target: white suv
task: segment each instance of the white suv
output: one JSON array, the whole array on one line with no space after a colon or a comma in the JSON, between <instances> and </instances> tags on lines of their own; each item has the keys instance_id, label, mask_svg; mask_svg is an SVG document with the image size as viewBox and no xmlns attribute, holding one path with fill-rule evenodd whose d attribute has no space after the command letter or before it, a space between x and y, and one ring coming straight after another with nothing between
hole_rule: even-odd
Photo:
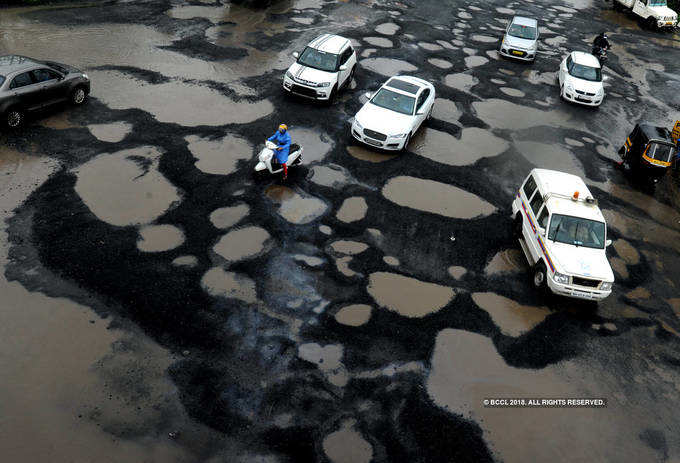
<instances>
[{"instance_id":1,"label":"white suv","mask_svg":"<svg viewBox=\"0 0 680 463\"><path fill-rule=\"evenodd\" d=\"M533 270L533 285L539 289L547 287L555 294L576 298L595 301L602 300L611 294L614 276L606 255L606 247L612 243L606 239L606 225L604 217L583 180L575 175L551 170L533 169L518 191L512 205L514 220L514 232Z\"/></svg>"},{"instance_id":2,"label":"white suv","mask_svg":"<svg viewBox=\"0 0 680 463\"><path fill-rule=\"evenodd\" d=\"M558 78L560 86L560 96L564 99L576 103L589 106L599 106L603 101L605 94L603 83L602 69L598 60L594 55L583 52L575 52L570 53L562 62L558 74Z\"/></svg>"},{"instance_id":3,"label":"white suv","mask_svg":"<svg viewBox=\"0 0 680 463\"><path fill-rule=\"evenodd\" d=\"M292 64L285 74L282 88L291 93L308 98L333 102L340 89L348 86L351 82L355 72L357 61L357 56L349 39L336 35L324 34L311 41L302 52L292 54L297 61Z\"/></svg>"}]
</instances>

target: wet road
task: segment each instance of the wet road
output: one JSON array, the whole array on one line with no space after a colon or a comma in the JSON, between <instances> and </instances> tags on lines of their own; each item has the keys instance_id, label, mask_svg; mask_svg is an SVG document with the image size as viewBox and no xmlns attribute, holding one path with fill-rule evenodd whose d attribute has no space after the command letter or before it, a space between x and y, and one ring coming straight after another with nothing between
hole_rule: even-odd
<instances>
[{"instance_id":1,"label":"wet road","mask_svg":"<svg viewBox=\"0 0 680 463\"><path fill-rule=\"evenodd\" d=\"M0 312L0 449L5 461L307 462L680 461L680 417L674 403L680 391L680 258L680 193L670 177L651 196L615 166L616 151L635 121L646 118L669 126L677 117L678 74L674 74L680 36L641 31L633 20L588 0L487 2L484 9L465 2L433 2L283 0L267 10L253 11L218 1L153 1L1 10L0 51L64 61L88 71L94 86L88 105L41 114L20 131L0 134L1 291ZM611 297L597 307L539 296L529 288L526 263L510 237L510 203L516 189L533 165L580 174L600 201L614 245L607 250L618 281ZM347 121L361 106L360 96L395 72L410 72L437 83L435 114L402 156L380 154L355 145ZM338 32L354 40L361 56L355 83L330 109L283 96L280 80L295 51L320 32ZM582 49L604 28L615 44L606 73L607 98L598 112L559 102L554 72L567 50ZM252 160L262 141L283 120L289 125L294 140L305 147L305 167L296 170L287 184L251 179ZM542 22L541 54L533 66L499 59L495 50L505 22L516 12L536 16ZM606 397L607 409L487 409L483 397Z\"/></svg>"}]
</instances>

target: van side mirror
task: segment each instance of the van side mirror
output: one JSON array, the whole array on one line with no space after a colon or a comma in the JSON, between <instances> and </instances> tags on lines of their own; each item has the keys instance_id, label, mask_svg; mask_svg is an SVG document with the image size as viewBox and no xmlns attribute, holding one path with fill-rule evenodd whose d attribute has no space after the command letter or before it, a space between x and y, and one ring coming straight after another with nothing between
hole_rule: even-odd
<instances>
[{"instance_id":1,"label":"van side mirror","mask_svg":"<svg viewBox=\"0 0 680 463\"><path fill-rule=\"evenodd\" d=\"M612 241L611 239L607 239L605 243L605 246L608 247L612 245Z\"/></svg>"},{"instance_id":2,"label":"van side mirror","mask_svg":"<svg viewBox=\"0 0 680 463\"><path fill-rule=\"evenodd\" d=\"M293 52L292 56L297 60L299 57L299 53L297 52Z\"/></svg>"}]
</instances>

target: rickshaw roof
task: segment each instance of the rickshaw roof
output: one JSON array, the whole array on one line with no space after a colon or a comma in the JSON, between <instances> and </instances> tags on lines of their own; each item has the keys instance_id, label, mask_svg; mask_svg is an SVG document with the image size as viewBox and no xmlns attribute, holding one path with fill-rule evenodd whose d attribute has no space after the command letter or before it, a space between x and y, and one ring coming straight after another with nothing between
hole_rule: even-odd
<instances>
[{"instance_id":1,"label":"rickshaw roof","mask_svg":"<svg viewBox=\"0 0 680 463\"><path fill-rule=\"evenodd\" d=\"M648 140L657 140L666 141L674 145L672 138L671 133L668 129L664 127L660 127L650 122L645 122L647 121L636 124L640 131L639 133L644 136Z\"/></svg>"}]
</instances>

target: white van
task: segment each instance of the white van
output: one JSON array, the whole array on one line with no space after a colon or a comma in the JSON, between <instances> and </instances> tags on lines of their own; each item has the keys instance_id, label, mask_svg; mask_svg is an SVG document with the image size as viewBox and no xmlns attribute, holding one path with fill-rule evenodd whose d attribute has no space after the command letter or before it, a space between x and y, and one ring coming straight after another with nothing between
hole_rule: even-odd
<instances>
[{"instance_id":1,"label":"white van","mask_svg":"<svg viewBox=\"0 0 680 463\"><path fill-rule=\"evenodd\" d=\"M614 9L626 9L641 18L646 26L651 29L658 28L675 28L678 24L677 13L668 7L666 0L613 0Z\"/></svg>"},{"instance_id":2,"label":"white van","mask_svg":"<svg viewBox=\"0 0 680 463\"><path fill-rule=\"evenodd\" d=\"M537 289L548 288L555 294L599 302L611 294L614 276L604 250L611 244L606 235L606 222L595 200L581 178L572 174L542 169L533 169L519 189L512 204L512 211L514 219L514 232L533 270L533 284Z\"/></svg>"}]
</instances>

